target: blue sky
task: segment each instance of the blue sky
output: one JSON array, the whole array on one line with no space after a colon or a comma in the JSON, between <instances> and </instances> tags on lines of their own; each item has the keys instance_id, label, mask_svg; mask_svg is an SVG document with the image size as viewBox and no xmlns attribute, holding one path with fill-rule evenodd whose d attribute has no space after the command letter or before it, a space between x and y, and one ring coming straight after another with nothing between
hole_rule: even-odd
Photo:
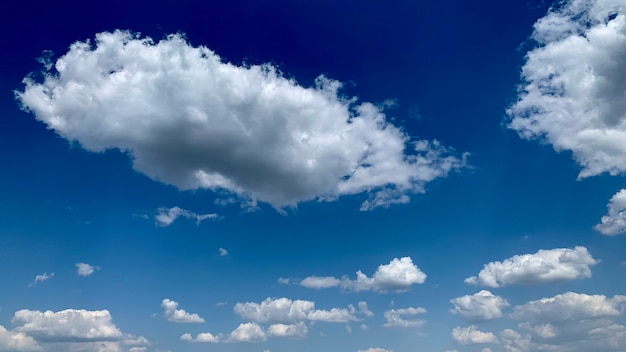
<instances>
[{"instance_id":1,"label":"blue sky","mask_svg":"<svg viewBox=\"0 0 626 352\"><path fill-rule=\"evenodd\" d=\"M0 162L0 351L256 351L441 352L622 351L626 348L626 256L626 189L626 3L622 0L572 0L554 4L542 1L423 2L327 1L236 1L220 2L13 2L0 11L4 50L0 58Z\"/></svg>"}]
</instances>

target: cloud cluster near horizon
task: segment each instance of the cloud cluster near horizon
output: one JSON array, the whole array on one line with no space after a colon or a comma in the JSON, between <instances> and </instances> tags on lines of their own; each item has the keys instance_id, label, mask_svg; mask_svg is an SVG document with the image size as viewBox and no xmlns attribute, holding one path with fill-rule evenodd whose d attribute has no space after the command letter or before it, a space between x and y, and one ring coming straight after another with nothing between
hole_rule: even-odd
<instances>
[{"instance_id":1,"label":"cloud cluster near horizon","mask_svg":"<svg viewBox=\"0 0 626 352\"><path fill-rule=\"evenodd\" d=\"M313 87L303 87L294 80L286 78L271 64L239 66L224 62L217 54L205 47L193 47L180 35L171 35L157 43L127 31L97 33L95 41L76 42L55 63L47 62L43 84L26 77L24 91L15 93L23 107L64 138L94 152L117 148L132 156L133 167L151 178L177 187L182 190L197 189L225 190L253 203L259 200L280 209L313 199L332 200L344 195L367 193L371 196L361 206L362 211L407 202L410 194L423 192L425 184L464 166L464 157L454 156L451 150L437 141L413 140L401 129L388 122L381 107L340 95L341 83L322 76L318 77Z\"/></svg>"}]
</instances>

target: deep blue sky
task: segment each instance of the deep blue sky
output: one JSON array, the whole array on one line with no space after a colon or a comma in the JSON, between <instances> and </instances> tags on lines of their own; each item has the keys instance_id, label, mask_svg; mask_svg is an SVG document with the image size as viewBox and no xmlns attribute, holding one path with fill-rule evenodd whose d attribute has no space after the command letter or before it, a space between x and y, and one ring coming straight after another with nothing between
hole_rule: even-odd
<instances>
[{"instance_id":1,"label":"deep blue sky","mask_svg":"<svg viewBox=\"0 0 626 352\"><path fill-rule=\"evenodd\" d=\"M525 140L507 126L513 117L505 111L519 100L520 73L528 52L539 46L530 39L535 21L545 16L551 4L543 1L453 1L443 4L433 1L267 1L235 1L131 2L82 2L14 1L0 9L3 49L0 58L0 215L0 327L0 350L153 351L416 351L531 351L544 344L565 350L623 350L626 342L622 337L612 347L574 338L566 333L615 325L614 336L625 335L622 296L626 291L623 281L626 243L623 236L604 236L593 228L607 212L607 202L624 184L623 171L576 180L583 166L565 146L555 153L553 139ZM169 34L182 33L191 47L206 46L232 65L272 64L303 87L311 87L319 74L344 83L340 94L377 105L392 99L396 106L385 109L386 119L414 140L439 140L457 158L467 151L467 164L425 184L425 193L407 190L411 202L359 212L360 206L375 190L341 195L334 201L303 200L282 214L260 196L256 210L241 208L241 194L205 189L185 191L133 169L132 153L113 148L100 152L86 151L78 141L71 142L44 122L46 117L22 110L14 92L24 92L23 78L42 68L36 59L46 50L54 52L53 61L67 53L70 44L120 29L161 40ZM594 263L574 267L575 277L559 276L561 259L538 266L553 267L556 278L547 278L517 262L526 276L498 286L465 284L487 264L520 255L567 249L580 254L576 246L586 247ZM265 321L236 313L235 304L269 299L314 300L316 309L357 307L352 321L336 323L307 319ZM566 293L607 296L601 303L620 313L597 317L592 327L577 322L523 315L525 303ZM372 278L378 267L407 256L427 277L424 283L409 282L406 290L389 289L384 283L362 291L347 286L318 289L303 287L299 280L312 276L355 280L357 270ZM45 330L33 328L39 320L17 320L17 310L60 312L66 310L108 310L114 324L125 336L97 337L70 333L54 318ZM486 289L508 301L500 317L474 319L451 313L453 299ZM421 306L428 313L402 316L403 321L424 320L420 326L386 327L385 311ZM205 323L178 323L161 305L166 298L179 303L178 308L201 316ZM231 331L248 322L258 323L264 334L260 342L240 342ZM272 336L270 324L304 324L309 333L286 337ZM494 336L463 340L451 331L471 326ZM180 335L208 332L220 339L217 344L184 341ZM187 212L167 226L158 223L158 215L176 206ZM524 322L556 329L553 337L520 327ZM93 274L78 276L76 263L92 264ZM510 341L513 329L531 344L523 346ZM218 218L195 223L194 215L216 213ZM359 301L367 302L373 316L357 312ZM130 337L144 336L149 342L128 343ZM6 342L21 333L22 345ZM617 61L616 71L624 72L626 61ZM626 6L619 0L618 22ZM234 204L218 205L223 199L234 199ZM87 320L68 324L96 324ZM34 279L45 273L49 279Z\"/></svg>"}]
</instances>

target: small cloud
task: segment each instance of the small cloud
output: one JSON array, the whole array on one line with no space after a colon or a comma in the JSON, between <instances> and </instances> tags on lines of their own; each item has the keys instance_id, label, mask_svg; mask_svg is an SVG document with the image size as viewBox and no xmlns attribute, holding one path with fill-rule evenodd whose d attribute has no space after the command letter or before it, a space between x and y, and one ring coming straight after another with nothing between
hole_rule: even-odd
<instances>
[{"instance_id":1,"label":"small cloud","mask_svg":"<svg viewBox=\"0 0 626 352\"><path fill-rule=\"evenodd\" d=\"M226 249L222 248L219 248L219 252L220 256L228 256L229 254L229 253Z\"/></svg>"},{"instance_id":2,"label":"small cloud","mask_svg":"<svg viewBox=\"0 0 626 352\"><path fill-rule=\"evenodd\" d=\"M53 272L50 274L45 273L40 275L36 275L36 276L33 282L32 282L27 286L31 287L37 284L37 283L45 281L53 277L54 277L55 273Z\"/></svg>"},{"instance_id":3,"label":"small cloud","mask_svg":"<svg viewBox=\"0 0 626 352\"><path fill-rule=\"evenodd\" d=\"M188 313L184 310L180 309L175 309L180 305L176 302L166 298L162 302L161 306L164 308L164 312L166 317L168 321L178 323L203 323L206 321L197 314Z\"/></svg>"},{"instance_id":4,"label":"small cloud","mask_svg":"<svg viewBox=\"0 0 626 352\"><path fill-rule=\"evenodd\" d=\"M601 217L601 222L594 227L598 231L604 235L609 236L614 236L626 232L626 189L623 189L612 196L607 205L608 211L607 215Z\"/></svg>"},{"instance_id":5,"label":"small cloud","mask_svg":"<svg viewBox=\"0 0 626 352\"><path fill-rule=\"evenodd\" d=\"M95 272L96 270L100 270L100 267L91 265L86 263L76 263L77 271L77 275L85 277L89 276Z\"/></svg>"},{"instance_id":6,"label":"small cloud","mask_svg":"<svg viewBox=\"0 0 626 352\"><path fill-rule=\"evenodd\" d=\"M410 308L396 309L392 309L384 312L384 316L387 321L382 327L395 328L418 328L423 326L426 322L423 320L416 319L412 320L407 320L401 317L405 315L415 315L427 313L426 309L419 307L408 307Z\"/></svg>"},{"instance_id":7,"label":"small cloud","mask_svg":"<svg viewBox=\"0 0 626 352\"><path fill-rule=\"evenodd\" d=\"M217 219L218 215L214 213L206 214L198 214L182 208L176 206L171 208L161 207L157 209L157 214L155 217L156 224L161 227L165 227L169 226L175 222L179 217L184 217L190 219L195 220L198 225L203 221L207 219Z\"/></svg>"},{"instance_id":8,"label":"small cloud","mask_svg":"<svg viewBox=\"0 0 626 352\"><path fill-rule=\"evenodd\" d=\"M216 305L216 306L221 307L227 305L227 302L218 302Z\"/></svg>"},{"instance_id":9,"label":"small cloud","mask_svg":"<svg viewBox=\"0 0 626 352\"><path fill-rule=\"evenodd\" d=\"M282 278L281 276L278 280L278 283L287 285L290 284L290 279L288 278Z\"/></svg>"}]
</instances>

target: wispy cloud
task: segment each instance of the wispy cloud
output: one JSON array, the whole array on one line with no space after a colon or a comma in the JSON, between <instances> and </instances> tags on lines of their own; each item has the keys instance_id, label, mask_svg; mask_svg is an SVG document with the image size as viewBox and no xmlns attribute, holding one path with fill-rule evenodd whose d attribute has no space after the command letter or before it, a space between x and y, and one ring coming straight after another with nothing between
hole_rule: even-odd
<instances>
[{"instance_id":1,"label":"wispy cloud","mask_svg":"<svg viewBox=\"0 0 626 352\"><path fill-rule=\"evenodd\" d=\"M27 286L31 287L37 284L37 283L45 281L53 277L54 277L55 273L54 272L50 273L51 274L45 273L40 275L36 275L35 279Z\"/></svg>"},{"instance_id":2,"label":"wispy cloud","mask_svg":"<svg viewBox=\"0 0 626 352\"><path fill-rule=\"evenodd\" d=\"M216 219L220 216L214 213L204 214L198 214L194 212L184 209L183 209L176 206L171 208L161 207L157 209L157 215L155 215L155 220L157 225L163 227L169 226L175 222L179 217L183 217L188 219L195 220L198 225L203 221L209 219Z\"/></svg>"}]
</instances>

